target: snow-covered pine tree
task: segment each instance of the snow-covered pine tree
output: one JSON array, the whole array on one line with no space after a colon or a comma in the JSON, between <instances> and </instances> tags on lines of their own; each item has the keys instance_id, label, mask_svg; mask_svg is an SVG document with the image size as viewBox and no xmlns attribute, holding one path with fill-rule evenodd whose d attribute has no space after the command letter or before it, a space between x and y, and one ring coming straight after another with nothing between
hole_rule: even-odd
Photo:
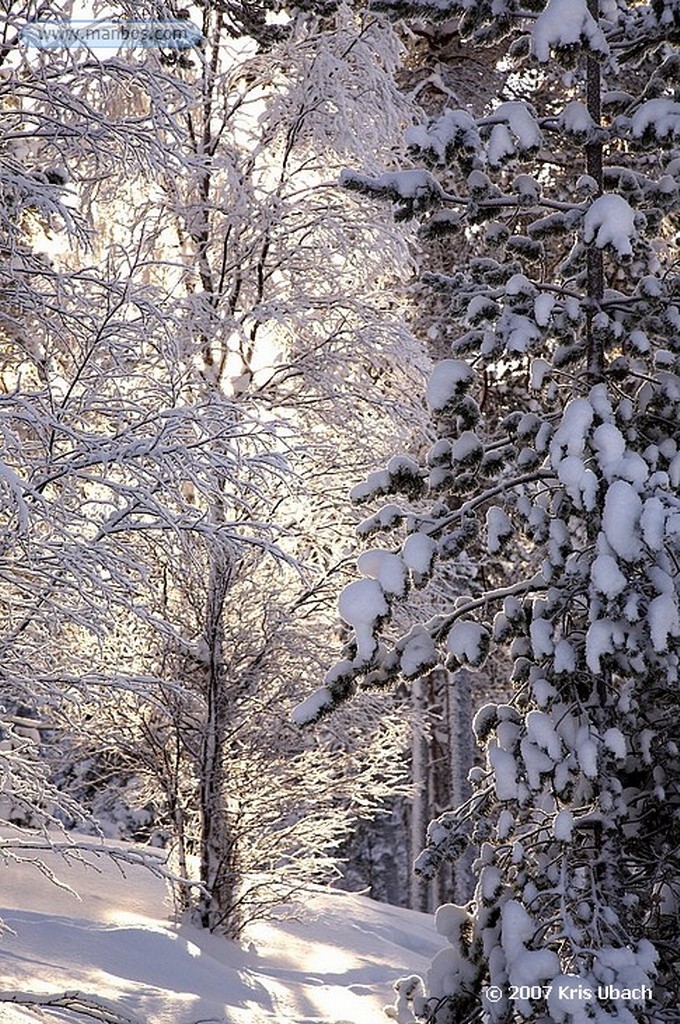
<instances>
[{"instance_id":1,"label":"snow-covered pine tree","mask_svg":"<svg viewBox=\"0 0 680 1024\"><path fill-rule=\"evenodd\" d=\"M449 297L451 353L434 368L426 397L441 436L422 462L400 456L354 491L359 500L397 491L407 496L373 514L371 524L394 530L394 548L372 556L364 578L342 592L338 609L355 636L321 688L296 710L298 722L310 721L363 687L425 670L443 659L454 666L479 666L492 645L507 645L514 659L511 698L477 713L474 732L486 751L486 767L472 771L473 795L466 805L434 821L416 869L427 875L475 838L477 887L471 904L441 906L435 923L451 945L434 960L426 983L413 977L401 982L392 1015L403 1024L417 1019L442 1024L465 1021L667 1022L680 1020L677 959L678 911L680 903L678 705L679 353L678 276L671 249L678 192L680 109L671 84L677 77L678 4L550 0L536 3L379 0L398 15L460 18L460 32L479 43L508 37L516 94L478 117L454 108L411 134L412 150L432 168L386 173L376 179L345 171L343 185L396 204L397 215L492 244L492 252L431 283ZM391 613L392 579L402 565L416 582L439 560L472 550L477 537L494 557L512 551L512 572L389 644L378 636Z\"/></svg>"}]
</instances>

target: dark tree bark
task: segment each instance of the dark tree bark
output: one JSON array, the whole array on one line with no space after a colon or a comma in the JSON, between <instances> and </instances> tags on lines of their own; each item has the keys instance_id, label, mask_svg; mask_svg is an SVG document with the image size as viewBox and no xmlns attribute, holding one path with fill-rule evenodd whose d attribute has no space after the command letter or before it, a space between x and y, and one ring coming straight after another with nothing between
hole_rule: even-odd
<instances>
[{"instance_id":1,"label":"dark tree bark","mask_svg":"<svg viewBox=\"0 0 680 1024\"><path fill-rule=\"evenodd\" d=\"M592 243L587 252L587 286L588 302L586 311L587 321L587 373L590 383L598 383L604 379L605 360L603 339L597 336L593 328L593 321L598 312L604 291L603 250ZM590 55L586 63L587 85L587 107L594 124L601 125L601 71L599 61ZM586 172L597 184L597 195L601 195L603 188L603 143L601 138L588 143L585 148L586 160ZM599 20L599 0L588 0L589 11L595 20Z\"/></svg>"}]
</instances>

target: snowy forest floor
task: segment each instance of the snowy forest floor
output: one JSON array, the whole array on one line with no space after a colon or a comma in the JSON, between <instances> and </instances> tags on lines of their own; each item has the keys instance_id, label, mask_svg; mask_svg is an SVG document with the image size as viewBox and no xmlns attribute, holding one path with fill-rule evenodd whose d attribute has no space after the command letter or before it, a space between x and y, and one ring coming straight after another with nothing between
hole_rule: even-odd
<instances>
[{"instance_id":1,"label":"snowy forest floor","mask_svg":"<svg viewBox=\"0 0 680 1024\"><path fill-rule=\"evenodd\" d=\"M429 916L381 904L357 895L318 893L309 900L303 920L251 924L241 944L232 943L185 924L174 925L163 883L141 867L125 866L125 873L104 858L96 859L96 868L65 864L57 857L45 857L45 863L81 897L57 887L30 865L7 865L2 868L0 918L14 931L0 936L0 989L37 993L77 990L111 1001L148 1024L229 1024L378 1024L385 1019L381 1009L392 1000L392 983L402 975L424 971L435 952L443 945ZM37 1024L33 1013L0 1002L1 1024ZM44 1020L70 1020L67 1015Z\"/></svg>"}]
</instances>

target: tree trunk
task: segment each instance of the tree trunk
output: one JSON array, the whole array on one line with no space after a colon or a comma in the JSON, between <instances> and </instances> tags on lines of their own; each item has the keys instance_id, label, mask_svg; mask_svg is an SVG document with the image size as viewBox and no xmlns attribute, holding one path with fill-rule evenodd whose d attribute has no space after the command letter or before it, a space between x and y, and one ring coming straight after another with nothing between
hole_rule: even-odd
<instances>
[{"instance_id":1,"label":"tree trunk","mask_svg":"<svg viewBox=\"0 0 680 1024\"><path fill-rule=\"evenodd\" d=\"M428 742L423 723L426 710L426 681L418 678L413 684L412 694L415 714L412 732L412 774L414 793L411 809L411 851L412 859L418 856L425 844L427 828L431 815L429 809ZM410 902L411 908L425 912L429 910L429 882L412 871Z\"/></svg>"},{"instance_id":2,"label":"tree trunk","mask_svg":"<svg viewBox=\"0 0 680 1024\"><path fill-rule=\"evenodd\" d=\"M604 380L605 359L603 338L596 335L593 326L593 320L599 310L604 291L604 275L603 250L592 243L587 252L587 286L588 302L586 307L587 327L587 372L589 381L594 384ZM594 123L599 126L601 122L601 71L599 62L593 57L589 56L586 64L587 86L587 103L588 111ZM594 140L585 146L586 162L586 173L596 181L598 196L603 192L603 144L601 140ZM595 20L599 20L599 0L588 0L588 10Z\"/></svg>"},{"instance_id":3,"label":"tree trunk","mask_svg":"<svg viewBox=\"0 0 680 1024\"><path fill-rule=\"evenodd\" d=\"M473 765L472 700L472 673L466 669L460 669L453 677L448 680L446 705L448 724L450 759L451 806L456 809L466 802L471 795L471 787L467 776ZM474 882L471 871L472 851L469 847L453 866L453 897L458 904L464 904L471 898L474 888Z\"/></svg>"},{"instance_id":4,"label":"tree trunk","mask_svg":"<svg viewBox=\"0 0 680 1024\"><path fill-rule=\"evenodd\" d=\"M231 826L225 799L224 770L226 753L225 748L230 717L229 699L224 677L223 654L223 612L232 569L226 553L219 550L213 552L206 605L205 636L208 654L205 691L207 712L201 755L200 814L201 878L208 892L199 898L199 919L203 927L235 937L239 931L238 898L238 850Z\"/></svg>"}]
</instances>

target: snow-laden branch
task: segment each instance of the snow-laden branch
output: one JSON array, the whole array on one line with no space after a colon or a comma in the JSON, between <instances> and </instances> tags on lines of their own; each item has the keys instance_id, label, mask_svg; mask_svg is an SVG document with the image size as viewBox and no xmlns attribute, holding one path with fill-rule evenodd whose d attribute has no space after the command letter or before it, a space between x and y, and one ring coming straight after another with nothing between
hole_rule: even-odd
<instances>
[{"instance_id":1,"label":"snow-laden branch","mask_svg":"<svg viewBox=\"0 0 680 1024\"><path fill-rule=\"evenodd\" d=\"M111 1001L75 990L52 994L40 994L18 991L0 991L0 1003L7 1003L24 1007L43 1019L45 1010L65 1011L78 1018L99 1022L99 1024L145 1024L141 1018L127 1010L122 1009Z\"/></svg>"},{"instance_id":2,"label":"snow-laden branch","mask_svg":"<svg viewBox=\"0 0 680 1024\"><path fill-rule=\"evenodd\" d=\"M434 617L425 625L435 639L441 638L454 622L476 610L495 604L507 597L522 595L544 591L546 587L546 581L538 574L530 579L520 581L509 586L486 591L481 597L461 602L451 613Z\"/></svg>"}]
</instances>

